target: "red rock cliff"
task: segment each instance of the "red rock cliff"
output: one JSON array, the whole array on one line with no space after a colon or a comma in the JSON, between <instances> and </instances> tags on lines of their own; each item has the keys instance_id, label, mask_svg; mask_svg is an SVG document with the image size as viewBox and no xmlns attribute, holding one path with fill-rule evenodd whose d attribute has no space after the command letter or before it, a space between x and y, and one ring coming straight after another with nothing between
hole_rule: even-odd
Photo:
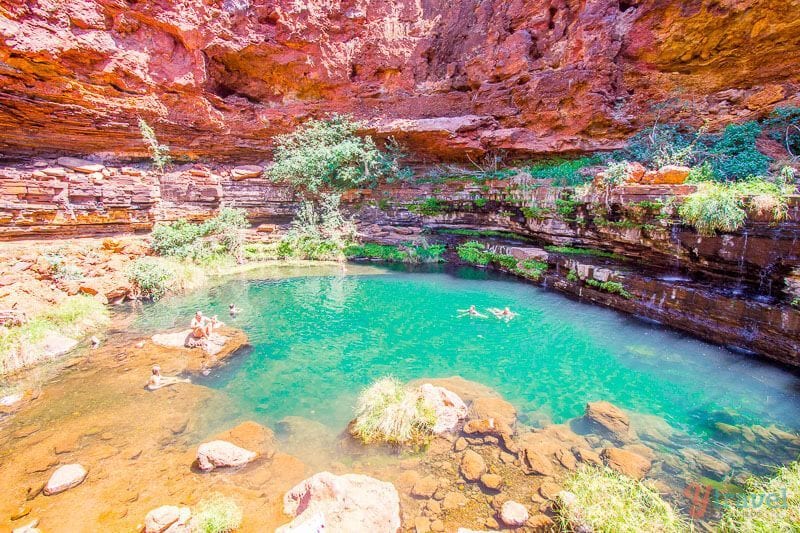
<instances>
[{"instance_id":1,"label":"red rock cliff","mask_svg":"<svg viewBox=\"0 0 800 533\"><path fill-rule=\"evenodd\" d=\"M760 115L777 104L795 99L800 83L800 3L796 0L343 0L25 0L0 0L0 151L6 155L63 152L145 155L136 124L138 115L148 120L174 152L192 157L258 159L269 153L270 137L309 115L342 110L373 121L373 132L399 135L406 143L433 156L455 158L501 148L527 154L611 148L654 117L654 103L677 97L691 104L670 109L697 123L707 118L718 122Z\"/></svg>"}]
</instances>

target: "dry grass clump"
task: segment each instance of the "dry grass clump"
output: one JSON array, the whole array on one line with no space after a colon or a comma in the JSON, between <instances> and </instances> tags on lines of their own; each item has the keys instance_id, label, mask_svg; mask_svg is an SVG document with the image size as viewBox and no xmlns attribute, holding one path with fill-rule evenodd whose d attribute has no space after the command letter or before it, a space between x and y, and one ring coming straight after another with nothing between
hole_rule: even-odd
<instances>
[{"instance_id":1,"label":"dry grass clump","mask_svg":"<svg viewBox=\"0 0 800 533\"><path fill-rule=\"evenodd\" d=\"M353 435L365 442L384 442L394 444L404 444L422 441L429 437L436 422L436 416L434 410L421 395L418 389L409 387L394 378L387 377L379 380L361 392L358 398L356 408L356 417L352 429Z\"/></svg>"},{"instance_id":2,"label":"dry grass clump","mask_svg":"<svg viewBox=\"0 0 800 533\"><path fill-rule=\"evenodd\" d=\"M564 484L565 489L574 494L576 498L572 505L562 505L558 510L557 520L563 530L570 531L579 524L587 525L597 533L639 533L643 532L664 533L684 533L694 528L680 515L655 490L644 483L630 478L605 467L592 467L584 466L569 476Z\"/></svg>"},{"instance_id":3,"label":"dry grass clump","mask_svg":"<svg viewBox=\"0 0 800 533\"><path fill-rule=\"evenodd\" d=\"M238 506L233 499L223 496L217 492L208 499L203 500L198 503L197 510L192 521L193 529L191 530L202 533L227 533L236 530L241 524L243 516L242 510Z\"/></svg>"}]
</instances>

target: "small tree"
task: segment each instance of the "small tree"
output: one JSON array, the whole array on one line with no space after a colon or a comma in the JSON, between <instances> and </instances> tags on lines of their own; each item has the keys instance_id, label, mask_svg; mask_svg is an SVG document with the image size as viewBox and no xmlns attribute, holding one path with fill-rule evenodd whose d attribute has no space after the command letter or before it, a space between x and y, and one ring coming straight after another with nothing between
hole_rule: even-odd
<instances>
[{"instance_id":1,"label":"small tree","mask_svg":"<svg viewBox=\"0 0 800 533\"><path fill-rule=\"evenodd\" d=\"M322 188L344 189L357 187L374 186L381 177L389 180L406 175L405 171L398 166L399 151L396 143L390 142L387 151L380 151L371 137L357 135L357 131L364 124L352 120L349 116L336 114L325 120L311 119L289 134L275 136L274 166L267 173L273 181L285 181L304 189L309 193L315 194Z\"/></svg>"},{"instance_id":2,"label":"small tree","mask_svg":"<svg viewBox=\"0 0 800 533\"><path fill-rule=\"evenodd\" d=\"M164 169L173 160L169 154L170 150L169 146L160 144L153 129L145 120L139 117L139 126L142 138L147 147L154 165L163 173Z\"/></svg>"}]
</instances>

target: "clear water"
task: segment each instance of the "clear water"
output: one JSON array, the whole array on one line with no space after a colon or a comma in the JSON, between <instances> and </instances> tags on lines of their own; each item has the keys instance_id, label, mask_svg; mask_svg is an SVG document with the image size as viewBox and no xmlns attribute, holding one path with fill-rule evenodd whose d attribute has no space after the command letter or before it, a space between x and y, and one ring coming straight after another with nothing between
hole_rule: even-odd
<instances>
[{"instance_id":1,"label":"clear water","mask_svg":"<svg viewBox=\"0 0 800 533\"><path fill-rule=\"evenodd\" d=\"M166 300L143 310L136 327L148 330L187 323L196 308L227 318L227 305L233 301L243 312L229 324L247 331L253 350L205 379L204 384L225 392L231 402L222 418L251 418L274 427L284 416L295 415L321 422L337 432L347 426L358 391L379 377L391 375L403 380L458 376L490 386L518 408L522 421L534 426L548 419L556 424L582 415L587 401L606 400L628 410L662 417L694 446L710 451L724 448L738 450L736 441L722 441L714 423L774 425L794 433L800 428L800 378L788 371L607 309L581 303L552 292L475 269L415 272L374 269L366 275L345 274L337 270L321 275L275 279L240 279L182 298ZM520 315L508 323L495 319L457 318L458 310L473 304L479 309L508 306ZM791 458L793 451L772 443L767 455L774 464Z\"/></svg>"}]
</instances>

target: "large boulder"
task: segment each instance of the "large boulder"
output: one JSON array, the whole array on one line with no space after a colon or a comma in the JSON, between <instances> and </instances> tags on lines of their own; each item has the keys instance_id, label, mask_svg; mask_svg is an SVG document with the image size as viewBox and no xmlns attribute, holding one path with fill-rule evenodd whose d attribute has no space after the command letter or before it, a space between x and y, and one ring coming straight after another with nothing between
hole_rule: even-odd
<instances>
[{"instance_id":1,"label":"large boulder","mask_svg":"<svg viewBox=\"0 0 800 533\"><path fill-rule=\"evenodd\" d=\"M611 437L620 442L625 443L630 442L636 438L635 433L631 430L629 417L620 409L609 402L602 401L587 403L585 411L585 418L592 423L596 424L608 432Z\"/></svg>"},{"instance_id":2,"label":"large boulder","mask_svg":"<svg viewBox=\"0 0 800 533\"><path fill-rule=\"evenodd\" d=\"M604 463L609 467L631 478L638 480L642 479L649 471L652 463L649 459L638 454L627 450L616 448L605 448L601 453Z\"/></svg>"},{"instance_id":3,"label":"large boulder","mask_svg":"<svg viewBox=\"0 0 800 533\"><path fill-rule=\"evenodd\" d=\"M162 506L148 512L145 518L145 533L189 533L190 527L191 510L187 507L180 508L176 506Z\"/></svg>"},{"instance_id":4,"label":"large boulder","mask_svg":"<svg viewBox=\"0 0 800 533\"><path fill-rule=\"evenodd\" d=\"M374 533L397 533L401 526L399 496L393 484L358 474L347 474L340 476L327 472L321 472L303 481L290 490L284 497L284 512L294 517L291 522L277 529L275 533L305 533L323 531L327 533L348 533L359 531Z\"/></svg>"},{"instance_id":5,"label":"large boulder","mask_svg":"<svg viewBox=\"0 0 800 533\"><path fill-rule=\"evenodd\" d=\"M455 430L460 420L466 418L468 410L466 405L459 396L445 388L433 385L429 383L425 383L420 386L420 392L423 397L435 411L437 421L433 428L433 432L437 434L449 432Z\"/></svg>"},{"instance_id":6,"label":"large boulder","mask_svg":"<svg viewBox=\"0 0 800 533\"><path fill-rule=\"evenodd\" d=\"M242 466L254 460L257 455L256 453L245 449L223 440L216 440L210 442L201 444L198 448L197 453L197 459L198 467L204 471L211 471L216 468L227 467L237 467Z\"/></svg>"},{"instance_id":7,"label":"large boulder","mask_svg":"<svg viewBox=\"0 0 800 533\"><path fill-rule=\"evenodd\" d=\"M81 464L68 464L60 467L53 473L44 488L43 493L47 496L54 495L63 492L76 486L83 482L87 475L86 469Z\"/></svg>"}]
</instances>

